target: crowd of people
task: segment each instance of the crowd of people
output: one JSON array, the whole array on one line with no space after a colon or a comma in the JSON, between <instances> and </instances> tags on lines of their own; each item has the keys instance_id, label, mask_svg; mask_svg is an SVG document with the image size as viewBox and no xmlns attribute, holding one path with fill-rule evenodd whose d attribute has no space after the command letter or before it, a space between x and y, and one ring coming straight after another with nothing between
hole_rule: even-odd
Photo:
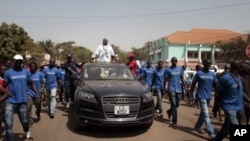
<instances>
[{"instance_id":1,"label":"crowd of people","mask_svg":"<svg viewBox=\"0 0 250 141\"><path fill-rule=\"evenodd\" d=\"M13 130L12 130L14 118L14 113L17 112L20 121L26 136L26 138L30 138L31 134L29 129L32 125L34 123L32 115L32 109L33 105L35 106L36 122L40 122L41 116L42 102L45 101L48 115L53 120L56 111L57 97L59 94L59 101L63 104L68 108L69 103L74 100L73 95L74 91L72 86L71 75L75 73L79 73L79 69L78 69L76 64L72 62L72 54L67 54L67 61L60 65L55 65L55 58L50 58L48 66L39 66L36 60L31 60L27 62L24 59L21 55L18 54L14 56L12 61L10 60L6 61L6 64L2 64L0 68L0 130L4 130L2 127L2 123L4 122L6 134L6 141L13 141Z\"/></svg>"},{"instance_id":2,"label":"crowd of people","mask_svg":"<svg viewBox=\"0 0 250 141\"><path fill-rule=\"evenodd\" d=\"M165 68L162 65L162 61L159 61L156 67L152 67L150 61L147 61L147 65L141 69L142 83L147 88L156 94L157 98L156 105L155 104L156 112L161 117L163 117L163 111L161 103L162 97L166 94L169 99L170 105L170 109L166 110L168 117L172 121L172 125L177 126L177 111L180 102L183 98L183 92L191 94L196 101L199 105L200 109L200 113L196 123L195 124L193 129L201 133L201 128L204 122L205 123L210 141L211 140L216 141L222 141L229 133L230 125L249 125L250 107L250 81L249 77L250 73L250 64L237 61L232 61L228 64L225 65L224 72L216 74L216 73L209 70L212 62L208 59L204 59L202 62L202 68L200 64L196 65L196 70L191 81L191 88L188 90L186 83L184 80L184 73L185 69L177 65L178 60L175 56L171 60L172 65ZM210 100L214 100L213 112L216 117L218 110L221 119L220 109L224 111L225 119L221 129L216 135L214 129L209 117Z\"/></svg>"},{"instance_id":3,"label":"crowd of people","mask_svg":"<svg viewBox=\"0 0 250 141\"><path fill-rule=\"evenodd\" d=\"M225 70L222 74L217 74L209 70L212 62L208 59L203 59L202 66L198 64L191 80L191 86L189 89L185 80L185 68L178 65L178 60L175 56L171 58L171 65L165 68L162 61L158 61L157 65L153 67L151 61L148 60L145 65L141 65L136 59L134 54L130 53L126 64L137 79L150 91L156 95L155 112L162 119L164 110L162 104L162 98L166 95L169 100L169 109L165 109L168 117L172 122L172 126L178 126L178 108L183 97L183 93L188 91L196 101L200 108L200 113L196 123L194 125L194 130L201 132L201 128L204 122L207 129L209 139L216 141L222 141L229 133L229 125L245 125L249 124L250 108L250 84L249 80L250 70L250 64L242 63L237 61L233 61L225 65ZM56 111L57 95L59 95L59 101L63 103L68 109L70 102L74 101L74 82L71 78L72 75L80 72L73 60L72 54L66 54L67 61L59 66L55 65L55 59L51 58L47 67L39 66L35 60L28 62L28 64L24 64L24 58L18 54L13 57L13 61L8 60L5 65L0 65L0 128L5 122L6 140L13 141L13 118L15 111L18 113L20 121L27 138L30 138L30 128L33 122L32 113L32 107L34 104L36 109L37 123L41 117L41 102L46 100L48 116L53 119ZM115 55L112 48L108 43L108 41L105 37L102 44L98 46L95 52L95 59L99 62L111 63ZM220 131L216 134L209 117L209 108L210 102L213 98L214 93L214 101L213 112L215 117L220 109L224 111L225 117L224 123Z\"/></svg>"}]
</instances>

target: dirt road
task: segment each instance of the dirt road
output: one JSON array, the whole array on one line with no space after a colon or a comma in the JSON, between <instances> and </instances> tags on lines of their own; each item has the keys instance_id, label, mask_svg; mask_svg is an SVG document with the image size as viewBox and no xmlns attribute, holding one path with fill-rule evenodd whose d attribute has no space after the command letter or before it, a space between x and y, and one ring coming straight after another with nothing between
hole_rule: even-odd
<instances>
[{"instance_id":1,"label":"dirt road","mask_svg":"<svg viewBox=\"0 0 250 141\"><path fill-rule=\"evenodd\" d=\"M57 110L54 119L50 119L46 112L44 108L40 121L36 123L34 123L30 130L32 139L25 139L23 131L20 123L16 114L15 116L13 128L15 140L18 141L30 140L39 141L204 141L208 140L208 135L205 129L205 125L203 125L203 134L199 134L199 133L193 130L194 125L198 117L199 113L199 109L186 103L187 102L182 101L180 106L178 110L178 126L174 127L170 126L170 122L167 117L166 113L164 113L164 117L161 119L156 116L153 124L151 128L147 130L144 130L136 127L120 128L89 127L81 131L74 131L68 123L68 112L66 112L64 106L60 104L57 104ZM214 119L211 114L212 125L214 126L216 134L220 128L222 124L218 119ZM162 100L164 111L165 111L169 108L169 104L167 98ZM5 133L4 131L0 133L0 140L5 140ZM33 111L33 115L35 119L35 116ZM227 141L230 139L225 139Z\"/></svg>"}]
</instances>

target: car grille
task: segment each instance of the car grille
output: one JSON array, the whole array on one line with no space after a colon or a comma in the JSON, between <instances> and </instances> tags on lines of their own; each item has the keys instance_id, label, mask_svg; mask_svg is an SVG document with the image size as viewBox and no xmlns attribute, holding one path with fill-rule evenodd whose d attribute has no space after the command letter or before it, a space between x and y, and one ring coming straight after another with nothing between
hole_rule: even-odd
<instances>
[{"instance_id":1,"label":"car grille","mask_svg":"<svg viewBox=\"0 0 250 141\"><path fill-rule=\"evenodd\" d=\"M102 97L101 102L102 100L102 105L104 114L106 118L134 118L138 116L140 105L140 97ZM114 112L114 107L120 105L129 106L129 112L128 114L120 115L116 115Z\"/></svg>"}]
</instances>

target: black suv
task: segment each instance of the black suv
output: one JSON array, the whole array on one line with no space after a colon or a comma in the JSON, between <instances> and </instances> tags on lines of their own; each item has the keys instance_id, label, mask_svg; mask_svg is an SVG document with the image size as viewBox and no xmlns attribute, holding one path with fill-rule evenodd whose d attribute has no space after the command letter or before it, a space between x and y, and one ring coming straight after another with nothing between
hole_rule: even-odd
<instances>
[{"instance_id":1,"label":"black suv","mask_svg":"<svg viewBox=\"0 0 250 141\"><path fill-rule=\"evenodd\" d=\"M86 64L83 66L81 74L72 78L76 80L75 97L74 101L71 105L69 113L72 117L71 121L74 129L79 129L80 127L84 127L88 125L115 126L130 126L141 125L145 128L150 128L153 122L154 112L154 102L153 98L152 93L145 88L133 75L125 64L120 64L116 63L104 64L95 63L91 64Z\"/></svg>"}]
</instances>

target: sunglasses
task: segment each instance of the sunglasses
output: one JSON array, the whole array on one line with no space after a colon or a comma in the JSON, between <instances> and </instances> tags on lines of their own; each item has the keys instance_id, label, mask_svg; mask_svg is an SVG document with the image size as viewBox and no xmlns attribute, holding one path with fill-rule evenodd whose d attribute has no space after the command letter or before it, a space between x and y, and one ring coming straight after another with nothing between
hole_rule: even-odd
<instances>
[{"instance_id":1,"label":"sunglasses","mask_svg":"<svg viewBox=\"0 0 250 141\"><path fill-rule=\"evenodd\" d=\"M16 59L18 60L14 60L14 62L20 62L20 63L24 61L20 59Z\"/></svg>"}]
</instances>

